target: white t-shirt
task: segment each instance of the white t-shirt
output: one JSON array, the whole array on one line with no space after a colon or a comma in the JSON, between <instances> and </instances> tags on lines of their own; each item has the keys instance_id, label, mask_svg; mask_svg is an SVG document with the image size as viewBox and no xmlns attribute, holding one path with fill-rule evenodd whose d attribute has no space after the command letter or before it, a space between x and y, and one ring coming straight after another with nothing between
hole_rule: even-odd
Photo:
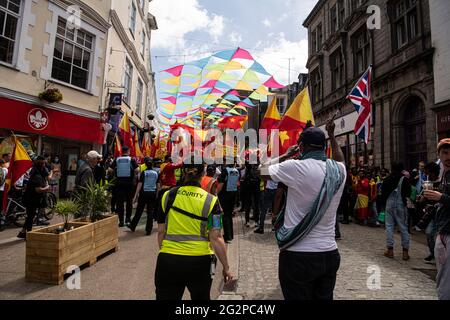
<instances>
[{"instance_id":1,"label":"white t-shirt","mask_svg":"<svg viewBox=\"0 0 450 320\"><path fill-rule=\"evenodd\" d=\"M284 225L287 228L292 228L299 224L312 207L321 189L324 180L326 167L326 162L312 159L304 160L291 160L278 164L269 167L269 173L273 181L284 183L288 188L287 202ZM341 170L344 174L343 182L337 193L334 196L323 218L311 231L307 236L290 247L288 251L305 252L325 252L332 251L337 249L337 244L335 238L335 230L336 214L345 184L346 178L346 171L344 163L339 163Z\"/></svg>"},{"instance_id":2,"label":"white t-shirt","mask_svg":"<svg viewBox=\"0 0 450 320\"><path fill-rule=\"evenodd\" d=\"M5 181L8 173L8 169L6 168L0 168L0 170L3 170ZM0 191L4 191L5 186L5 182L4 184L0 186ZM1 202L3 200L1 199L0 199Z\"/></svg>"}]
</instances>

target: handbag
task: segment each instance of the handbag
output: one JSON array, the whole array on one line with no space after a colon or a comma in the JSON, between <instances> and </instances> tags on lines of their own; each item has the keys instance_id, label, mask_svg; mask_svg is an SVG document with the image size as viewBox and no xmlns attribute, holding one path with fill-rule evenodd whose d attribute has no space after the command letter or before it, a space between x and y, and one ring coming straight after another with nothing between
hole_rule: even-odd
<instances>
[{"instance_id":1,"label":"handbag","mask_svg":"<svg viewBox=\"0 0 450 320\"><path fill-rule=\"evenodd\" d=\"M385 211L383 210L379 213L378 220L379 222L384 224L385 222Z\"/></svg>"}]
</instances>

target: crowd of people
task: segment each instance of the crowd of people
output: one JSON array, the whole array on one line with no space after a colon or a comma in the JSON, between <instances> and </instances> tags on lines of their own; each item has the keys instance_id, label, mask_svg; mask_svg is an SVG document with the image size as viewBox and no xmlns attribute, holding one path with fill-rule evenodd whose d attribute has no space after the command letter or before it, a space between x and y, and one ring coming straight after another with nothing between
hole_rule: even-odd
<instances>
[{"instance_id":1,"label":"crowd of people","mask_svg":"<svg viewBox=\"0 0 450 320\"><path fill-rule=\"evenodd\" d=\"M158 241L160 248L155 277L157 299L180 299L186 285L195 299L208 299L215 254L223 264L223 277L227 283L231 278L224 244L234 241L233 217L240 211L245 216L245 228L253 227L256 234L264 233L267 214L271 214L273 227L280 250L279 275L282 290L286 299L332 299L340 257L336 241L341 238L339 225L353 222L370 227L386 227L386 257L394 258L394 234L397 228L401 235L402 259L409 260L410 233L425 231L430 253L423 260L427 263L436 263L438 271L437 283L439 299L450 299L449 237L450 233L450 190L447 183L450 166L450 139L444 139L437 145L438 161L429 163L420 162L417 168L408 173L400 163L393 164L391 170L366 167L348 170L344 164L344 157L334 136L334 125L329 121L327 129L333 150L333 161L325 156L325 134L318 128L307 128L301 135L297 146L291 147L286 154L268 163L214 165L173 163L169 155L162 159L145 158L140 166L130 155L127 146L122 149L122 157L104 159L97 151L90 151L77 169L74 192L79 192L91 182L99 183L106 180L111 182L111 210L119 216L119 227L126 227L134 233L145 209L147 213L146 235L151 235L155 220L158 225ZM40 156L33 158L34 164L27 174L23 198L27 212L27 220L18 237L25 238L42 203L46 193L51 191L51 182L60 179L59 159L52 161L49 157ZM0 192L4 191L4 179L8 172L8 155L4 155L0 162ZM181 264L185 266L186 273L175 277L168 277L166 273ZM202 274L195 283L191 281L193 274Z\"/></svg>"}]
</instances>

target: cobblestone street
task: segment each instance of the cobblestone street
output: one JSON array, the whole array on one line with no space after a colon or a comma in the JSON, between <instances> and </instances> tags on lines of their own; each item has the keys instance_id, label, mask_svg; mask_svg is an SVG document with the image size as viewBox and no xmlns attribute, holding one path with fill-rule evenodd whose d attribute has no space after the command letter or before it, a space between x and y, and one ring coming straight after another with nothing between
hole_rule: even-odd
<instances>
[{"instance_id":1,"label":"cobblestone street","mask_svg":"<svg viewBox=\"0 0 450 320\"><path fill-rule=\"evenodd\" d=\"M341 226L342 239L338 243L341 259L341 264L338 274L335 292L335 300L383 299L393 300L430 299L436 299L436 294L434 277L436 272L434 266L425 264L422 259L427 256L428 250L424 243L422 234L416 234L412 236L410 255L411 259L405 263L401 258L400 236L396 235L395 256L393 260L383 257L385 245L385 228L369 228L351 224ZM230 294L229 299L283 299L278 279L278 251L273 232L267 232L271 230L268 219L266 221L266 233L262 235L253 233L253 228L245 228L242 217L237 215L235 223L238 241L234 241L233 245L239 246L239 269L237 289L234 296ZM367 286L367 280L373 272L367 269L374 266L379 268L381 275L381 288L377 290L370 290Z\"/></svg>"}]
</instances>

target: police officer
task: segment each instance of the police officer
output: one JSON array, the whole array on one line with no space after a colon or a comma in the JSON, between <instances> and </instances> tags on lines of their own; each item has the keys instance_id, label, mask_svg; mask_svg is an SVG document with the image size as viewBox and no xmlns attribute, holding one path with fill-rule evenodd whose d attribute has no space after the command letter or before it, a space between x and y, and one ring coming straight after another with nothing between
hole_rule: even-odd
<instances>
[{"instance_id":1,"label":"police officer","mask_svg":"<svg viewBox=\"0 0 450 320\"><path fill-rule=\"evenodd\" d=\"M116 179L115 184L115 190L117 197L116 211L119 216L119 227L124 227L124 205L126 202L126 223L131 224L132 204L134 188L134 178L135 174L139 174L139 169L136 160L130 157L129 148L125 146L122 149L122 156L115 159L110 168L115 174Z\"/></svg>"},{"instance_id":2,"label":"police officer","mask_svg":"<svg viewBox=\"0 0 450 320\"><path fill-rule=\"evenodd\" d=\"M128 226L132 232L134 232L138 224L143 212L144 208L147 207L147 211L146 234L150 235L152 230L153 224L153 210L156 202L156 198L159 187L158 178L158 174L152 167L152 163L153 159L149 157L145 157L145 163L146 167L144 171L140 174L139 181L134 198L134 203L138 203L137 207L136 212L130 225Z\"/></svg>"},{"instance_id":3,"label":"police officer","mask_svg":"<svg viewBox=\"0 0 450 320\"><path fill-rule=\"evenodd\" d=\"M219 194L220 203L224 211L224 216L223 220L224 228L224 236L225 242L230 243L234 236L233 233L233 229L232 214L234 209L234 205L236 201L237 192L238 188L238 184L240 177L239 172L236 168L234 162L233 164L229 164L224 168L222 169L221 174L218 179L219 183L224 184Z\"/></svg>"},{"instance_id":4,"label":"police officer","mask_svg":"<svg viewBox=\"0 0 450 320\"><path fill-rule=\"evenodd\" d=\"M222 224L221 219L222 212L216 196L208 193L200 187L200 182L204 172L204 165L197 165L193 164L184 166L183 170L184 176L183 186L174 188L164 194L158 210L158 238L160 249L155 274L156 300L181 300L186 286L190 292L192 300L209 300L211 287L215 252L223 266L223 276L226 284L232 279L229 268L225 245L221 233Z\"/></svg>"}]
</instances>

